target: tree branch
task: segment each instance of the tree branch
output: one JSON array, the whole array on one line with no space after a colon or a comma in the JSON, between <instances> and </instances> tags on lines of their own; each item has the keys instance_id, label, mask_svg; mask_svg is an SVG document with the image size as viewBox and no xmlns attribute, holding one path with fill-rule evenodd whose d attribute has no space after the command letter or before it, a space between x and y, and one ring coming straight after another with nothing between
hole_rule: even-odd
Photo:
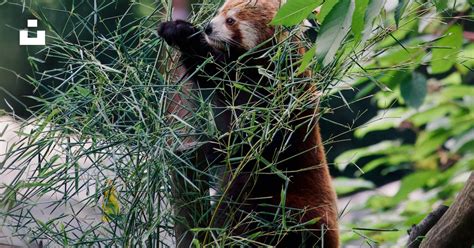
<instances>
[{"instance_id":1,"label":"tree branch","mask_svg":"<svg viewBox=\"0 0 474 248\"><path fill-rule=\"evenodd\" d=\"M423 236L425 236L428 232L439 220L448 209L448 206L442 205L441 205L427 216L417 225L413 225L411 229L409 231L409 238L407 244L407 248L417 248L420 246Z\"/></svg>"},{"instance_id":2,"label":"tree branch","mask_svg":"<svg viewBox=\"0 0 474 248\"><path fill-rule=\"evenodd\" d=\"M471 247L474 243L474 237L473 233L474 227L474 173L471 174L464 187L458 195L453 203L441 218L431 229L426 235L425 239L421 243L421 248L435 248L450 247L454 248L459 247Z\"/></svg>"}]
</instances>

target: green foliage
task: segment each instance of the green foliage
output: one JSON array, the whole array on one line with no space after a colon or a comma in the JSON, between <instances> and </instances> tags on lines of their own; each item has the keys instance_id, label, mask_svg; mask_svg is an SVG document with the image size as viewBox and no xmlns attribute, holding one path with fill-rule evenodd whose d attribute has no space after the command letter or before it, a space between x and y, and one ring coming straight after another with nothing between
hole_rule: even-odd
<instances>
[{"instance_id":1,"label":"green foliage","mask_svg":"<svg viewBox=\"0 0 474 248\"><path fill-rule=\"evenodd\" d=\"M320 13L319 13L317 18L320 23L323 23L325 18L329 14L332 9L339 1L340 0L325 0L323 5L321 6Z\"/></svg>"},{"instance_id":2,"label":"green foliage","mask_svg":"<svg viewBox=\"0 0 474 248\"><path fill-rule=\"evenodd\" d=\"M434 0L435 5L438 11L441 12L445 10L448 6L448 1L444 0Z\"/></svg>"},{"instance_id":3,"label":"green foliage","mask_svg":"<svg viewBox=\"0 0 474 248\"><path fill-rule=\"evenodd\" d=\"M384 1L362 0L354 2L349 0L337 1L339 0L327 0L321 6L321 10L316 19L321 23L321 26L316 44L316 57L319 63L326 66L333 62L342 53L337 54L343 46L351 27L354 37L352 44L358 45L360 42L364 43L371 33L373 25L374 19L378 16L382 9ZM279 24L287 26L291 26L300 23L309 16L312 10L321 3L318 1L308 3L304 1L296 0L289 0L278 12L275 18L273 19L272 24ZM312 57L313 49L310 49L311 54L307 54L304 58L298 71L301 73L310 63L309 57Z\"/></svg>"},{"instance_id":4,"label":"green foliage","mask_svg":"<svg viewBox=\"0 0 474 248\"><path fill-rule=\"evenodd\" d=\"M375 187L375 185L370 181L365 180L358 178L360 179L355 179L339 177L333 180L333 182L336 189L336 193L339 195L343 195L359 190L367 189L371 189Z\"/></svg>"},{"instance_id":5,"label":"green foliage","mask_svg":"<svg viewBox=\"0 0 474 248\"><path fill-rule=\"evenodd\" d=\"M368 243L394 244L411 224L418 222L437 203L451 201L468 173L474 169L474 101L473 68L474 46L466 44L462 37L465 26L456 15L473 15L468 3L401 0L395 10L383 13L383 0L338 0L314 1L288 0L271 23L284 26L287 38L266 53L272 60L274 69L259 68L260 75L272 80L272 85L265 89L274 93L266 109L248 103L232 107L243 113L231 135L220 133L213 122L212 102L205 96L186 92L184 82L173 79L177 71L174 53L155 35L156 23L169 17L162 15L171 7L162 3L113 1L90 5L71 1L71 5L25 6L16 2L17 7L25 8L49 27L50 45L30 59L36 74L28 76L28 81L42 91L41 107L25 128L18 132L19 141L10 146L0 167L0 173L20 172L9 185L0 185L0 213L6 226L14 228L19 236L32 240L42 239L52 246L167 246L166 239L173 239L173 224L189 225L194 246L248 246L256 245L259 238L268 234L257 231L243 238L233 236L231 230L214 228L207 220L215 217L216 210L224 199L221 195L209 197L209 189L222 184L221 169L234 166L234 178L249 161L257 161L266 169L284 179L292 180L288 172L279 169L275 161L268 161L259 156L277 129L288 129L292 111L312 107L314 97L299 86L309 84L320 89L322 113L336 112L341 106L328 105L328 97L338 98L349 108L362 98L370 98L376 113L354 131L354 138L367 141L363 146L344 151L335 160L335 167L346 174L334 180L338 194L343 195L376 188L379 183L366 175L390 178L394 172L407 175L400 179L399 188L390 196L374 193L357 208L372 211L370 215L341 221L344 231L351 227L354 232L343 232L344 242L363 239ZM191 160L203 137L219 138L224 136L229 138L221 144L226 158L221 167L198 168ZM318 219L302 224L293 223L294 210L289 210L282 199L272 223L249 216L250 220L271 227L283 236L289 228L303 229ZM302 35L297 24L309 17L317 19L321 24L316 42L300 39L309 52L302 56L292 57L297 47L293 38ZM71 209L63 214L47 220L38 219L32 212L38 208L37 196L54 195L44 209ZM195 9L192 21L198 25L204 24L218 6L205 2ZM185 116L167 112L175 97L192 100L196 107L177 102L189 114ZM254 86L223 80L236 92L254 93ZM98 217L90 222L80 219L86 208L91 208ZM248 154L234 154L242 144L252 147ZM311 78L298 77L304 70L312 70ZM186 208L190 216L174 212L174 208ZM322 11L315 17L310 14L320 3ZM421 20L425 18L442 20L424 25ZM348 87L355 92L350 98L343 94ZM423 198L412 199L410 195L422 192ZM281 198L286 199L286 189L281 189ZM209 243L203 242L201 236L206 236ZM239 61L229 66L242 66ZM53 68L41 69L51 63ZM445 22L445 16L455 21Z\"/></svg>"},{"instance_id":6,"label":"green foliage","mask_svg":"<svg viewBox=\"0 0 474 248\"><path fill-rule=\"evenodd\" d=\"M414 72L407 78L403 78L400 87L401 95L407 105L411 107L417 108L421 106L427 93L427 81L426 77L422 74Z\"/></svg>"},{"instance_id":7,"label":"green foliage","mask_svg":"<svg viewBox=\"0 0 474 248\"><path fill-rule=\"evenodd\" d=\"M373 0L357 0L355 3L355 9L352 22L352 32L354 36L354 41L357 45L360 42L364 43L371 33L373 26L374 19L379 15L384 5L385 1Z\"/></svg>"},{"instance_id":8,"label":"green foliage","mask_svg":"<svg viewBox=\"0 0 474 248\"><path fill-rule=\"evenodd\" d=\"M462 37L467 24L463 22L443 22L445 15L474 15L467 4L454 1L435 1L431 3L415 3L408 5L409 1L400 1L393 14L394 24L401 28L377 44L382 54L365 63L365 74L369 69L378 82L389 87L392 91L377 91L376 84L373 80L358 81L355 85L362 90L354 97L361 98L372 92L372 102L377 109L378 113L355 130L354 137L370 143L363 147L345 151L336 158L335 163L340 170L350 171L352 166L356 177L374 176L378 174L385 177L394 173L411 172L400 180L398 191L390 196L374 193L367 202L360 203L359 208L372 210L371 214L350 223L349 226L366 226L374 228L381 223L373 223L373 215L384 216L400 216L396 218L381 220L386 226L407 229L413 224L417 223L439 203L449 204L462 183L474 168L474 148L473 144L474 116L473 54L471 45ZM363 233L374 243L392 244L397 239L405 236L405 232L386 233L381 231ZM378 136L391 136L390 140L383 139L374 143L369 138ZM435 21L421 25L423 17ZM348 235L343 238L348 241L355 237ZM360 30L360 22L355 26ZM403 216L397 215L402 210Z\"/></svg>"},{"instance_id":9,"label":"green foliage","mask_svg":"<svg viewBox=\"0 0 474 248\"><path fill-rule=\"evenodd\" d=\"M307 0L290 0L281 7L276 16L272 20L271 24L276 25L292 26L300 23L301 21L309 16L315 8L321 4L322 0L312 1L308 2Z\"/></svg>"},{"instance_id":10,"label":"green foliage","mask_svg":"<svg viewBox=\"0 0 474 248\"><path fill-rule=\"evenodd\" d=\"M323 66L327 66L335 60L335 56L342 44L344 40L350 29L350 27L354 10L354 6L352 0L341 0L335 4L322 23L319 34L317 40L316 56L318 60Z\"/></svg>"},{"instance_id":11,"label":"green foliage","mask_svg":"<svg viewBox=\"0 0 474 248\"><path fill-rule=\"evenodd\" d=\"M363 19L364 21L362 33L361 37L358 36L358 32L354 31L356 43L360 41L363 43L368 39L371 34L373 28L373 24L375 20L375 18L379 16L382 10L385 3L385 0L369 0L365 14ZM355 22L361 22L359 21L355 20L357 21ZM354 25L353 23L353 27L354 29ZM364 13L364 11L361 12Z\"/></svg>"},{"instance_id":12,"label":"green foliage","mask_svg":"<svg viewBox=\"0 0 474 248\"><path fill-rule=\"evenodd\" d=\"M400 0L396 8L394 16L397 27L399 26L400 20L406 9L410 1L411 0Z\"/></svg>"},{"instance_id":13,"label":"green foliage","mask_svg":"<svg viewBox=\"0 0 474 248\"><path fill-rule=\"evenodd\" d=\"M355 3L355 8L353 16L352 25L352 30L356 43L363 39L362 38L362 37L364 29L366 10L368 6L369 2L369 0L356 0Z\"/></svg>"},{"instance_id":14,"label":"green foliage","mask_svg":"<svg viewBox=\"0 0 474 248\"><path fill-rule=\"evenodd\" d=\"M457 57L460 50L463 42L462 27L455 25L446 30L444 37L435 42L432 53L431 66L432 73L435 74L443 73L449 70L456 62Z\"/></svg>"},{"instance_id":15,"label":"green foliage","mask_svg":"<svg viewBox=\"0 0 474 248\"><path fill-rule=\"evenodd\" d=\"M298 69L297 73L300 74L304 72L308 67L312 61L312 60L315 55L316 51L316 46L314 46L307 51L306 51L301 60L301 63Z\"/></svg>"}]
</instances>

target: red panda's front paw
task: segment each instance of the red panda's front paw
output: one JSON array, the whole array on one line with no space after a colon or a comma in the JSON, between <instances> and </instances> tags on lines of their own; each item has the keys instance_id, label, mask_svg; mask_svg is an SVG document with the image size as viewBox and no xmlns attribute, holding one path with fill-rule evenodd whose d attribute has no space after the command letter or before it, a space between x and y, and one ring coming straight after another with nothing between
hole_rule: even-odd
<instances>
[{"instance_id":1,"label":"red panda's front paw","mask_svg":"<svg viewBox=\"0 0 474 248\"><path fill-rule=\"evenodd\" d=\"M185 44L192 36L199 31L190 23L180 20L176 21L171 21L160 23L158 27L158 35L164 39L169 45L174 46L181 46Z\"/></svg>"}]
</instances>

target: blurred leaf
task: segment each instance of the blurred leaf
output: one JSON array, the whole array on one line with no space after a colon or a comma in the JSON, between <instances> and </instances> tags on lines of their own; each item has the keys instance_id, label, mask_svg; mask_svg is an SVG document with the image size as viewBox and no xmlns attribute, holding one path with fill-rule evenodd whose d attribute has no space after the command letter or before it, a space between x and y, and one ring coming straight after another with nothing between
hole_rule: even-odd
<instances>
[{"instance_id":1,"label":"blurred leaf","mask_svg":"<svg viewBox=\"0 0 474 248\"><path fill-rule=\"evenodd\" d=\"M339 170L343 171L349 164L354 163L358 160L363 157L380 154L382 154L386 151L400 146L400 142L396 141L385 141L369 146L350 150L341 154L335 159L335 163Z\"/></svg>"},{"instance_id":2,"label":"blurred leaf","mask_svg":"<svg viewBox=\"0 0 474 248\"><path fill-rule=\"evenodd\" d=\"M354 35L354 39L356 44L360 41L362 40L362 35L364 28L365 13L369 10L367 8L369 1L370 0L355 0L355 8L352 20L352 32Z\"/></svg>"},{"instance_id":3,"label":"blurred leaf","mask_svg":"<svg viewBox=\"0 0 474 248\"><path fill-rule=\"evenodd\" d=\"M406 205L405 209L403 210L402 215L409 217L417 214L421 212L426 212L430 210L431 204L428 202L420 200L417 200L413 201L409 201ZM414 224L418 224L418 221L417 223Z\"/></svg>"},{"instance_id":4,"label":"blurred leaf","mask_svg":"<svg viewBox=\"0 0 474 248\"><path fill-rule=\"evenodd\" d=\"M418 214L420 213L419 209L417 213L414 213L409 216L407 216L407 218L404 223L406 226L411 227L413 225L419 224L428 214L429 213Z\"/></svg>"},{"instance_id":5,"label":"blurred leaf","mask_svg":"<svg viewBox=\"0 0 474 248\"><path fill-rule=\"evenodd\" d=\"M378 64L377 66L390 67L390 66L399 65L406 67L410 66L412 68L418 67L419 63L421 62L423 58L426 54L425 50L420 47L413 48L409 47L405 49L399 46L390 49L387 54L381 57L377 58ZM401 72L397 74L408 74L405 72Z\"/></svg>"},{"instance_id":6,"label":"blurred leaf","mask_svg":"<svg viewBox=\"0 0 474 248\"><path fill-rule=\"evenodd\" d=\"M386 92L380 91L382 92L378 92L374 97L374 101L378 104L376 104L379 109L388 109L398 103L399 99L399 93L398 91Z\"/></svg>"},{"instance_id":7,"label":"blurred leaf","mask_svg":"<svg viewBox=\"0 0 474 248\"><path fill-rule=\"evenodd\" d=\"M452 134L448 130L441 129L430 132L426 131L420 133L416 141L415 146L415 160L421 160L429 156L444 144L450 136Z\"/></svg>"},{"instance_id":8,"label":"blurred leaf","mask_svg":"<svg viewBox=\"0 0 474 248\"><path fill-rule=\"evenodd\" d=\"M408 6L409 0L399 0L399 2L395 10L395 15L394 13L395 19L395 20L397 28L398 28L400 20L403 15L405 11L407 6Z\"/></svg>"},{"instance_id":9,"label":"blurred leaf","mask_svg":"<svg viewBox=\"0 0 474 248\"><path fill-rule=\"evenodd\" d=\"M373 23L376 17L379 16L386 0L356 0L356 5L353 18L352 29L354 36L355 43L361 42L364 43L370 35L373 27Z\"/></svg>"},{"instance_id":10,"label":"blurred leaf","mask_svg":"<svg viewBox=\"0 0 474 248\"><path fill-rule=\"evenodd\" d=\"M419 108L422 104L426 96L427 92L427 81L426 77L422 74L415 72L413 72L412 76L408 79L403 81L400 86L401 94L407 105L414 108Z\"/></svg>"},{"instance_id":11,"label":"blurred leaf","mask_svg":"<svg viewBox=\"0 0 474 248\"><path fill-rule=\"evenodd\" d=\"M431 73L436 74L443 73L447 71L456 63L458 52L459 52L463 42L462 27L458 25L454 25L446 31L445 37L437 41L434 45L437 48L433 48L432 54L431 65Z\"/></svg>"},{"instance_id":12,"label":"blurred leaf","mask_svg":"<svg viewBox=\"0 0 474 248\"><path fill-rule=\"evenodd\" d=\"M384 6L385 2L385 0L369 0L369 2L364 21L365 22L364 27L363 33L362 42L366 41L370 35L372 31L374 21L377 16L379 16Z\"/></svg>"},{"instance_id":13,"label":"blurred leaf","mask_svg":"<svg viewBox=\"0 0 474 248\"><path fill-rule=\"evenodd\" d=\"M375 187L375 185L371 182L360 178L354 179L350 178L338 177L333 180L333 181L337 194L340 195L347 194L358 190L365 189L371 189Z\"/></svg>"},{"instance_id":14,"label":"blurred leaf","mask_svg":"<svg viewBox=\"0 0 474 248\"><path fill-rule=\"evenodd\" d=\"M440 93L440 97L444 100L446 101L450 101L453 99L457 99L462 98L468 96L474 96L474 88L473 86L463 85L451 85L451 86L443 88Z\"/></svg>"},{"instance_id":15,"label":"blurred leaf","mask_svg":"<svg viewBox=\"0 0 474 248\"><path fill-rule=\"evenodd\" d=\"M406 233L402 231L396 231L398 232L392 231L380 231L371 236L371 237L374 241L378 243L385 244L392 242L396 242L398 240L402 237L406 235Z\"/></svg>"},{"instance_id":16,"label":"blurred leaf","mask_svg":"<svg viewBox=\"0 0 474 248\"><path fill-rule=\"evenodd\" d=\"M383 195L374 195L369 198L366 205L373 210L378 211L385 209L386 209L392 206L391 199L393 198Z\"/></svg>"},{"instance_id":17,"label":"blurred leaf","mask_svg":"<svg viewBox=\"0 0 474 248\"><path fill-rule=\"evenodd\" d=\"M396 195L392 198L392 206L399 203L401 201L405 199L411 192L424 186L427 181L438 173L437 171L424 171L420 172L415 172L406 176L402 179L400 188Z\"/></svg>"},{"instance_id":18,"label":"blurred leaf","mask_svg":"<svg viewBox=\"0 0 474 248\"><path fill-rule=\"evenodd\" d=\"M357 89L358 91L354 98L355 99L360 99L368 95L375 89L376 89L377 85L377 84L371 81L366 81L368 82L363 84L365 85L361 88Z\"/></svg>"},{"instance_id":19,"label":"blurred leaf","mask_svg":"<svg viewBox=\"0 0 474 248\"><path fill-rule=\"evenodd\" d=\"M469 130L473 127L474 119L474 114L472 114L473 109L471 109L471 111L468 115L460 113L459 116L453 116L451 119L451 127L456 127L449 130L451 131L453 135L458 135L465 132L465 131ZM470 106L474 106L474 105L470 105Z\"/></svg>"},{"instance_id":20,"label":"blurred leaf","mask_svg":"<svg viewBox=\"0 0 474 248\"><path fill-rule=\"evenodd\" d=\"M312 219L302 224L307 225L313 225L320 221L321 217L315 217L317 218L312 218Z\"/></svg>"},{"instance_id":21,"label":"blurred leaf","mask_svg":"<svg viewBox=\"0 0 474 248\"><path fill-rule=\"evenodd\" d=\"M454 153L461 153L467 151L474 151L474 129L471 130L458 136L454 139L454 144L451 146L450 151ZM473 124L473 129L474 127L474 122Z\"/></svg>"},{"instance_id":22,"label":"blurred leaf","mask_svg":"<svg viewBox=\"0 0 474 248\"><path fill-rule=\"evenodd\" d=\"M90 95L91 93L92 92L88 89L79 85L76 86L78 92L84 97L86 97Z\"/></svg>"},{"instance_id":23,"label":"blurred leaf","mask_svg":"<svg viewBox=\"0 0 474 248\"><path fill-rule=\"evenodd\" d=\"M317 39L316 44L317 42L316 55L319 62L325 66L334 61L336 53L340 48L344 39L349 31L351 23L353 11L354 11L354 5L351 0L342 0L337 3L329 13L322 24Z\"/></svg>"},{"instance_id":24,"label":"blurred leaf","mask_svg":"<svg viewBox=\"0 0 474 248\"><path fill-rule=\"evenodd\" d=\"M441 105L435 105L432 107L418 112L409 117L408 120L412 123L417 127L419 127L442 117L446 115L451 112L456 110L456 107L451 104L443 104Z\"/></svg>"},{"instance_id":25,"label":"blurred leaf","mask_svg":"<svg viewBox=\"0 0 474 248\"><path fill-rule=\"evenodd\" d=\"M438 12L442 12L446 10L448 6L447 5L447 0L434 0L434 3Z\"/></svg>"},{"instance_id":26,"label":"blurred leaf","mask_svg":"<svg viewBox=\"0 0 474 248\"><path fill-rule=\"evenodd\" d=\"M391 108L393 109L380 110L375 117L370 120L364 125L356 129L354 135L358 138L362 138L368 133L375 131L386 130L392 128L397 127L402 120L402 116L406 113L406 109L402 108Z\"/></svg>"},{"instance_id":27,"label":"blurred leaf","mask_svg":"<svg viewBox=\"0 0 474 248\"><path fill-rule=\"evenodd\" d=\"M288 0L279 10L276 15L271 22L272 25L278 25L289 26L296 25L300 23L312 13L312 11L322 3L322 0L315 0L311 1L303 0Z\"/></svg>"},{"instance_id":28,"label":"blurred leaf","mask_svg":"<svg viewBox=\"0 0 474 248\"><path fill-rule=\"evenodd\" d=\"M457 194L463 188L465 184L463 183L450 183L452 184L448 184L441 188L442 189L438 192L437 197L441 199L449 199L448 203L447 204L453 200L453 196Z\"/></svg>"},{"instance_id":29,"label":"blurred leaf","mask_svg":"<svg viewBox=\"0 0 474 248\"><path fill-rule=\"evenodd\" d=\"M4 191L0 195L0 208L5 210L9 210L13 208L17 202L17 194L18 188L16 187L7 186L3 185L1 185L0 190ZM5 187L5 189L2 188Z\"/></svg>"},{"instance_id":30,"label":"blurred leaf","mask_svg":"<svg viewBox=\"0 0 474 248\"><path fill-rule=\"evenodd\" d=\"M461 67L457 67L457 68L462 74L466 74L470 72L474 66L474 42L470 42L472 43L462 48L457 57L457 63L462 65Z\"/></svg>"},{"instance_id":31,"label":"blurred leaf","mask_svg":"<svg viewBox=\"0 0 474 248\"><path fill-rule=\"evenodd\" d=\"M404 26L401 28L397 29L388 36L383 39L383 40L376 45L380 49L389 47L395 45L400 46L396 44L408 37L409 35L416 34L416 30L418 29L418 25L421 19L417 17L416 11L413 11L407 14L409 15L401 20L400 21L400 26ZM413 7L418 5L416 3L412 3L412 9Z\"/></svg>"},{"instance_id":32,"label":"blurred leaf","mask_svg":"<svg viewBox=\"0 0 474 248\"><path fill-rule=\"evenodd\" d=\"M434 170L438 168L438 161L439 159L437 154L436 153L426 157L423 157L419 160L415 162L415 166L414 167L418 170Z\"/></svg>"},{"instance_id":33,"label":"blurred leaf","mask_svg":"<svg viewBox=\"0 0 474 248\"><path fill-rule=\"evenodd\" d=\"M411 146L401 146L403 147L399 147L395 148L387 153L386 156L376 159L373 160L365 165L362 169L365 173L367 173L379 167L380 166L395 166L395 167L400 165L411 160L411 151L413 151L413 147ZM402 148L404 149L399 149Z\"/></svg>"},{"instance_id":34,"label":"blurred leaf","mask_svg":"<svg viewBox=\"0 0 474 248\"><path fill-rule=\"evenodd\" d=\"M191 247L200 248L201 248L200 241L198 239L194 238L192 241L193 246Z\"/></svg>"},{"instance_id":35,"label":"blurred leaf","mask_svg":"<svg viewBox=\"0 0 474 248\"><path fill-rule=\"evenodd\" d=\"M463 80L460 73L456 72L453 73L446 77L441 80L442 83L447 86L450 85L459 85L463 83Z\"/></svg>"}]
</instances>

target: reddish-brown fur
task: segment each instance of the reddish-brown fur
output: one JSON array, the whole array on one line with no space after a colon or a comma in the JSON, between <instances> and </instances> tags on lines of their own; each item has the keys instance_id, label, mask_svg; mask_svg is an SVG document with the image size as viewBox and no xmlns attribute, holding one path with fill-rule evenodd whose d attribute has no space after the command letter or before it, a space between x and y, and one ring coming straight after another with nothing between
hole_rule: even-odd
<instances>
[{"instance_id":1,"label":"reddish-brown fur","mask_svg":"<svg viewBox=\"0 0 474 248\"><path fill-rule=\"evenodd\" d=\"M333 189L318 124L314 122L306 122L313 126L304 125L295 130L292 146L285 153L280 155L280 160L290 159L278 165L279 170L287 171L302 171L288 174L291 180L288 186L286 197L286 207L300 209L305 213L301 217L301 224L320 217L318 222L310 227L315 235L320 237L322 228L326 229L319 245L331 248L339 246L339 240L336 203L336 196ZM222 7L219 15L226 16L229 11L240 9L235 16L238 20L250 21L259 32L258 40L262 42L273 36L274 28L267 23L274 17L280 1L268 0L260 0L257 4L253 1L239 0L230 0ZM259 208L252 200L247 200L254 198L271 200L257 200L273 205L280 205L280 198L281 188L276 187L279 177L274 176L259 176L253 184L244 203L254 207ZM299 236L290 234L276 245L280 247L290 247L295 246L301 242ZM236 179L233 187L238 191L243 191L246 187L248 178L244 176ZM316 110L293 114L301 120L294 124L305 122L314 115ZM235 35L234 40L241 40L241 30L235 25L228 27ZM304 53L304 49L300 49L299 53ZM247 211L256 210L251 207ZM311 88L307 91L316 91ZM309 71L304 75L309 76Z\"/></svg>"},{"instance_id":2,"label":"reddish-brown fur","mask_svg":"<svg viewBox=\"0 0 474 248\"><path fill-rule=\"evenodd\" d=\"M290 180L286 193L285 206L288 210L292 208L302 210L297 214L298 223L303 223L317 219L316 223L303 228L310 229L313 236L305 243L305 247L321 246L330 248L339 247L339 239L337 219L336 198L332 185L319 128L316 120L307 121L315 116L317 109L312 109L293 113L292 134L290 141L291 146L279 155L279 159L275 161L279 170L283 171ZM249 220L248 215L256 213L260 215L266 212L276 213L281 201L281 191L286 182L275 173L265 173L258 175L254 175L255 168L265 166L255 161L248 163L237 177L233 177L236 169L232 168L226 174L226 179L223 192L229 200L239 205L221 203L219 218L214 220L214 225L229 228L234 235L246 235L261 231L265 233L275 231L264 227L260 227L254 222L242 225L242 221ZM258 44L272 37L275 31L273 27L268 24L275 14L280 4L280 0L227 0L218 15L224 16L223 21L227 17L228 13L236 9L240 10L233 16L238 19L235 25L225 26L231 33L233 42L242 43L245 36L245 30L239 25L244 21L250 22L256 31ZM282 237L268 237L257 240L278 247L298 247L302 244L301 239L301 232L293 231ZM274 156L275 147L279 147L286 139L289 132L282 130L270 143L261 156L269 160ZM225 117L215 122L230 122L225 125L232 126L232 117ZM249 70L245 71L252 74L247 76L254 79L259 77L259 72ZM316 90L308 86L307 92L314 95L313 100L317 102ZM267 59L252 62L265 65L270 63ZM198 78L201 84L211 84L204 78ZM170 31L169 40L173 41L174 33ZM161 28L160 32L166 37L165 28ZM188 55L188 58L198 58L204 55L193 57ZM245 43L239 48L248 48ZM188 48L187 44L182 45L183 49ZM273 219L265 216L261 218ZM300 49L302 54L305 49ZM247 99L241 99L245 103Z\"/></svg>"},{"instance_id":3,"label":"reddish-brown fur","mask_svg":"<svg viewBox=\"0 0 474 248\"><path fill-rule=\"evenodd\" d=\"M239 9L235 17L239 20L246 20L252 23L255 29L259 31L257 33L259 41L264 41L273 36L274 32L274 27L268 24L268 20L271 20L276 13L279 5L278 1L269 1L265 0L261 1L249 0L247 1L227 1L221 9L219 15L227 16L228 12L237 9ZM241 35L241 31L238 25L228 27L230 28L234 34ZM236 40L241 40L239 36Z\"/></svg>"},{"instance_id":4,"label":"reddish-brown fur","mask_svg":"<svg viewBox=\"0 0 474 248\"><path fill-rule=\"evenodd\" d=\"M286 206L307 210L302 219L303 223L316 218L322 218L318 223L310 227L319 233L323 223L327 231L322 238L324 239L323 243L325 247L338 247L339 243L338 236L337 212L336 207L336 197L331 184L331 179L326 161L324 149L322 144L318 125L317 124L311 129L309 138L302 142L300 147L294 150L295 154L306 151L303 155L296 157L293 161L289 161L282 166L293 170L304 169L310 169L309 171L297 173L293 176L292 181L288 188L287 193ZM304 132L307 130L302 128L296 132ZM294 244L291 240L286 245Z\"/></svg>"},{"instance_id":5,"label":"reddish-brown fur","mask_svg":"<svg viewBox=\"0 0 474 248\"><path fill-rule=\"evenodd\" d=\"M320 219L317 223L303 228L310 229L314 236L307 240L304 247L316 247L316 245L331 248L339 247L339 240L336 203L336 196L333 189L318 125L313 123L311 127L304 125L295 130L290 143L293 145L280 156L278 169L289 172L285 174L291 179L286 192L286 200L285 205L287 209L293 208L301 210L296 217L300 219L299 223L304 223L316 219ZM232 182L228 194L232 196L239 195L234 200L241 203L239 210L246 213L257 212L275 212L276 206L280 206L282 186L284 182L280 177L274 174L262 174L255 178L247 177L244 170L243 175L238 177ZM263 239L259 241L279 247L299 247L301 243L301 232L290 232L287 236L277 242L273 240L268 243L268 239ZM247 214L227 216L227 218L232 220L230 225L235 226L247 218ZM235 235L241 235L256 227L250 224L236 230ZM301 113L299 117L308 118L314 114L309 111ZM258 228L254 231L271 232L271 230ZM224 207L223 211L230 211ZM263 207L269 205L275 207ZM234 208L231 212L237 212Z\"/></svg>"}]
</instances>

